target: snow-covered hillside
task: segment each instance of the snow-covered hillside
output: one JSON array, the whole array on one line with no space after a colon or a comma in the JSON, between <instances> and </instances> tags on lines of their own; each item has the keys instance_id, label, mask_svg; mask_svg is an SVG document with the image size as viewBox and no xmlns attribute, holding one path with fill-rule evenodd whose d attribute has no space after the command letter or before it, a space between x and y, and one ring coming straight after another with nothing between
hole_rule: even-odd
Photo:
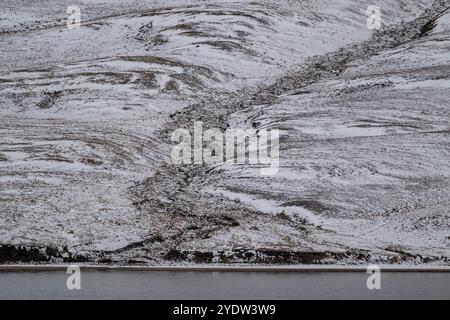
<instances>
[{"instance_id":1,"label":"snow-covered hillside","mask_svg":"<svg viewBox=\"0 0 450 320\"><path fill-rule=\"evenodd\" d=\"M450 1L370 1L152 1L80 1L81 28L70 29L66 27L68 1L4 1L0 15L0 238L0 262L82 260L99 263L137 263L156 264L180 262L269 263L365 263L370 262L447 264L450 257L450 141L449 92ZM280 129L280 169L275 176L259 176L259 167L244 165L176 165L172 163L170 133L179 128L192 128L194 121L202 121L206 127ZM368 30L366 7L376 4L382 11L382 30Z\"/></svg>"}]
</instances>

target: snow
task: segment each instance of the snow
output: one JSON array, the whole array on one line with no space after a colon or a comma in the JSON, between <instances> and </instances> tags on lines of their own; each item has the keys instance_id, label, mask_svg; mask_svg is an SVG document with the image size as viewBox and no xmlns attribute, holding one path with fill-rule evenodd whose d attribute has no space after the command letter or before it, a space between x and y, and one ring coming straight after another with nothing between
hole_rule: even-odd
<instances>
[{"instance_id":1,"label":"snow","mask_svg":"<svg viewBox=\"0 0 450 320\"><path fill-rule=\"evenodd\" d=\"M270 101L226 115L229 126L249 127L256 121L260 127L281 129L280 171L274 177L260 177L258 167L222 165L207 170L170 167L170 146L161 133L176 126L193 125L192 117L218 120L229 104L258 87L265 87L314 57L369 40L373 32L367 29L365 12L369 3L382 7L384 27L414 19L430 5L429 1L415 0L407 3L390 0L364 1L222 1L202 1L84 0L77 2L83 12L81 29L65 28L66 10L71 1L48 1L44 7L37 2L4 0L0 17L1 56L0 82L0 243L67 246L71 252L96 253L120 249L159 236L166 240L150 244L147 251L126 251L124 260L139 257L160 263L160 255L170 248L207 251L235 248L337 251L355 248L385 254L387 246L396 245L409 252L448 257L450 172L448 134L449 44L450 14L443 14L430 34L347 64L338 76L320 79L296 92L284 92ZM219 97L219 102L197 115L195 106ZM230 227L218 218L228 214L240 225ZM154 26L143 33L143 41L136 37L141 27L150 23ZM136 195L135 186L145 185L144 193ZM180 208L187 211L182 219L175 214ZM198 222L200 229L186 229ZM177 114L182 122L173 124ZM155 36L165 41L154 43ZM154 201L165 205L152 207ZM186 180L193 183L180 187Z\"/></svg>"}]
</instances>

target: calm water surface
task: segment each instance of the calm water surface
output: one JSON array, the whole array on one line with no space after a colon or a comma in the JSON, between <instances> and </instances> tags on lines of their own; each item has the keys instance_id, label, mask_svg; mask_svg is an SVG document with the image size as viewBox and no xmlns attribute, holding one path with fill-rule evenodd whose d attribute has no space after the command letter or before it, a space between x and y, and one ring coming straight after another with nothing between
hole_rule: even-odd
<instances>
[{"instance_id":1,"label":"calm water surface","mask_svg":"<svg viewBox=\"0 0 450 320\"><path fill-rule=\"evenodd\" d=\"M398 273L381 272L381 290L368 290L366 284L369 275L363 272L261 272L159 271L144 272L132 271L81 271L81 290L67 290L66 281L69 275L62 271L51 271L49 272L0 272L0 299L229 299L233 300L242 299L450 299L450 273L422 273L418 272Z\"/></svg>"}]
</instances>

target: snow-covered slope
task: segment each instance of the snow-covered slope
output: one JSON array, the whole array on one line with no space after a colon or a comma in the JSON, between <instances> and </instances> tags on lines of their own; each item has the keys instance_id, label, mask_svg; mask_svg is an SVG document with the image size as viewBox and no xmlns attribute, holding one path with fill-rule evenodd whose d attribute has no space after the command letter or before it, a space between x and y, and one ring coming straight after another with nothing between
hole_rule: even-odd
<instances>
[{"instance_id":1,"label":"snow-covered slope","mask_svg":"<svg viewBox=\"0 0 450 320\"><path fill-rule=\"evenodd\" d=\"M450 98L449 13L436 20L437 27L429 34L367 59L350 63L338 77L318 82L281 95L270 105L256 106L234 115L235 125L251 127L251 123L258 123L258 128L278 128L283 131L280 155L282 159L280 173L272 177L259 177L257 169L229 167L213 183L211 189L233 199L238 199L268 214L283 213L293 218L302 217L315 225L308 237L312 243L307 247L335 246L345 248L354 247L375 250L398 250L426 255L432 252L436 255L448 256L450 223L450 116L448 104Z\"/></svg>"},{"instance_id":2,"label":"snow-covered slope","mask_svg":"<svg viewBox=\"0 0 450 320\"><path fill-rule=\"evenodd\" d=\"M0 18L1 56L0 95L0 242L10 251L12 246L56 247L54 256L74 259L74 255L97 262L154 263L177 260L232 262L297 262L340 261L363 262L367 259L406 260L421 253L441 262L449 257L448 197L449 193L448 130L448 12L439 18L434 29L418 38L415 29L435 16L449 4L441 0L424 14L431 1L271 1L257 2L235 1L81 1L82 28L66 29L66 10L71 1L6 1ZM272 177L257 176L257 168L235 166L182 168L170 164L170 139L166 139L171 130L192 125L195 119L210 125L282 129L280 173ZM340 52L356 52L335 75L309 74L310 57L334 57ZM366 8L374 3L382 9L384 30L403 22L404 34L380 32L370 41L373 32L366 27ZM247 104L257 90L269 93L264 103ZM3 261L10 257L3 249ZM376 41L377 52L369 43ZM410 23L423 14L411 28ZM307 77L311 83L301 83Z\"/></svg>"}]
</instances>

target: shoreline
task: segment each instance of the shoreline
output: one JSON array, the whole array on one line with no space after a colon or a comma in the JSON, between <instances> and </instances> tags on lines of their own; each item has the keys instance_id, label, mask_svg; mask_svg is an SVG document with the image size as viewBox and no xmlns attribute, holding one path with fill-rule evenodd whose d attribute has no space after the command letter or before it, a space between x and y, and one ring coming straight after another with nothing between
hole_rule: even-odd
<instances>
[{"instance_id":1,"label":"shoreline","mask_svg":"<svg viewBox=\"0 0 450 320\"><path fill-rule=\"evenodd\" d=\"M334 266L312 265L290 266L204 266L200 265L180 266L107 266L97 265L75 264L60 264L58 265L0 265L0 272L49 272L66 271L68 266L78 266L82 271L101 272L111 271L142 272L178 272L182 271L191 272L367 272L368 266ZM379 265L381 272L424 272L428 273L435 272L450 272L450 266L399 266Z\"/></svg>"}]
</instances>

